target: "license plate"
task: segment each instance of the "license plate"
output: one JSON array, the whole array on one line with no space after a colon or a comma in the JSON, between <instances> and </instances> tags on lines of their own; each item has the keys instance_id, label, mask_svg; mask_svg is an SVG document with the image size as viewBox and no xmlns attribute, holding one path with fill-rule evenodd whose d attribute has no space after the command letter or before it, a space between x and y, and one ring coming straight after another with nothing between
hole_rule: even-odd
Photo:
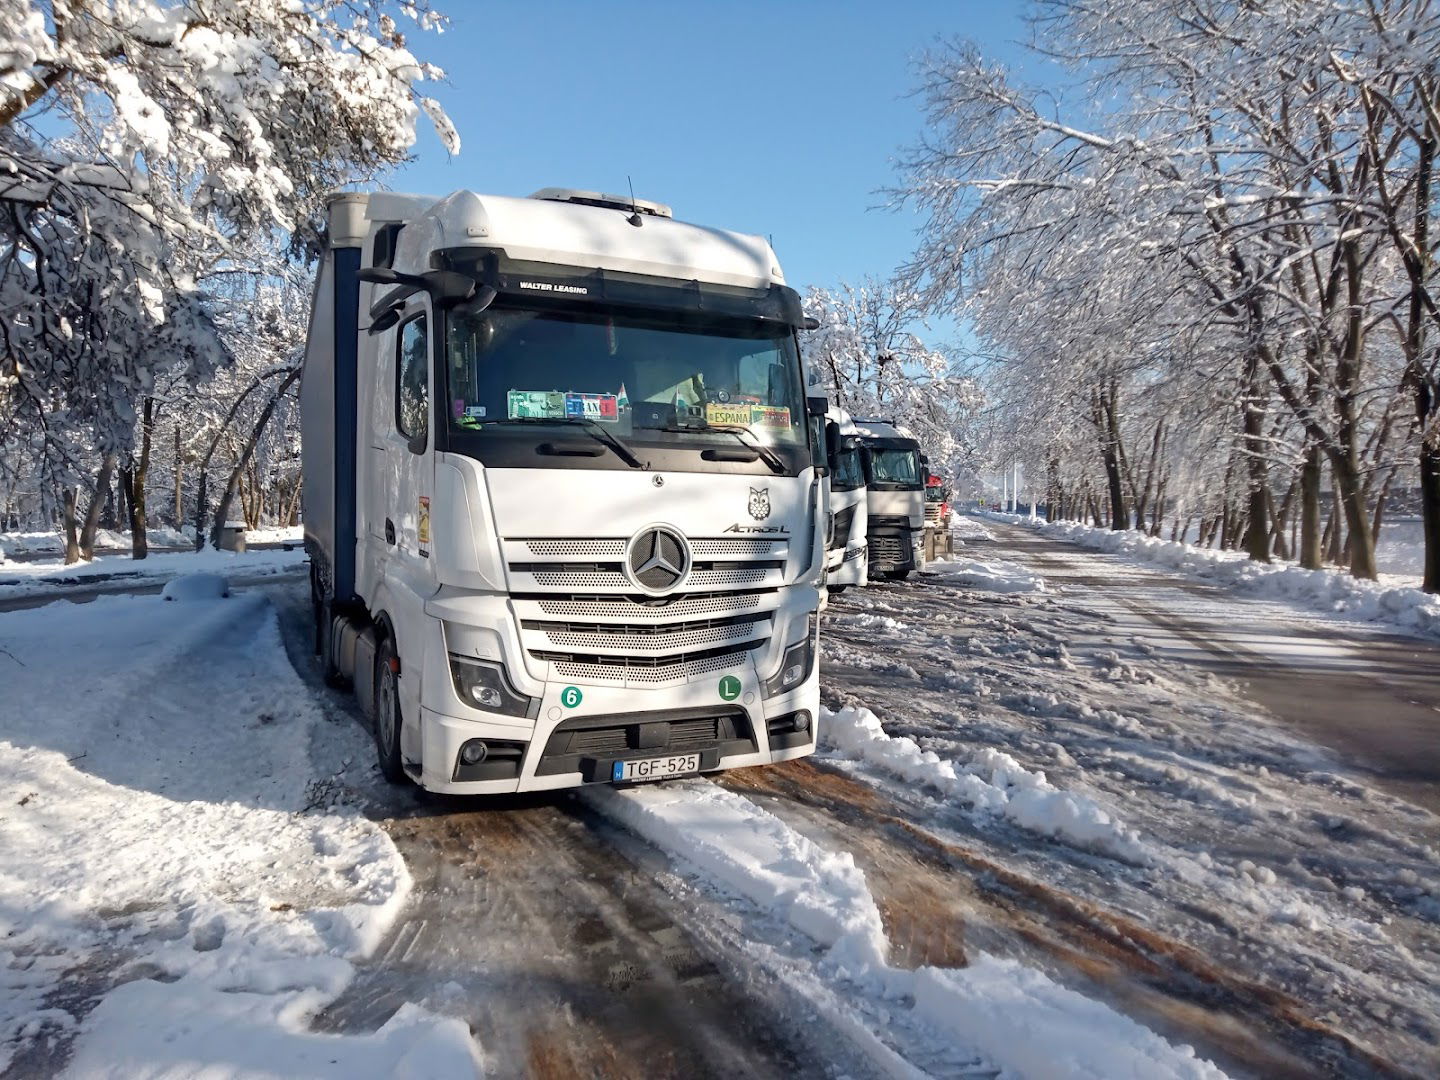
<instances>
[{"instance_id":1,"label":"license plate","mask_svg":"<svg viewBox=\"0 0 1440 1080\"><path fill-rule=\"evenodd\" d=\"M627 761L614 763L612 769L612 782L660 779L698 772L700 767L700 756L697 752L692 754Z\"/></svg>"}]
</instances>

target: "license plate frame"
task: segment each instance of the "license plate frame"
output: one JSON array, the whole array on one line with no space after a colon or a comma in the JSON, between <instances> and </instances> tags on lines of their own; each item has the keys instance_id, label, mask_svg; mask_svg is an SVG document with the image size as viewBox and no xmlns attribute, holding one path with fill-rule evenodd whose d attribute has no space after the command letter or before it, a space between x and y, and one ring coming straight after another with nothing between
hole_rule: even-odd
<instances>
[{"instance_id":1,"label":"license plate frame","mask_svg":"<svg viewBox=\"0 0 1440 1080\"><path fill-rule=\"evenodd\" d=\"M701 770L701 754L697 751L684 754L622 760L612 762L610 781L617 784L641 782L695 775Z\"/></svg>"}]
</instances>

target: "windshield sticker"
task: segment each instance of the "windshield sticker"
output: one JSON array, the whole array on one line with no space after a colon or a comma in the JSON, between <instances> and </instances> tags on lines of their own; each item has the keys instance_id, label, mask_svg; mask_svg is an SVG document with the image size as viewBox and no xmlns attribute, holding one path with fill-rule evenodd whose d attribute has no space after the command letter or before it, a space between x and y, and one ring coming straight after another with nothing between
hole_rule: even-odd
<instances>
[{"instance_id":1,"label":"windshield sticker","mask_svg":"<svg viewBox=\"0 0 1440 1080\"><path fill-rule=\"evenodd\" d=\"M756 426L767 428L778 428L787 429L791 426L790 411L788 407L779 407L756 405L751 408L752 416L751 423Z\"/></svg>"},{"instance_id":2,"label":"windshield sticker","mask_svg":"<svg viewBox=\"0 0 1440 1080\"><path fill-rule=\"evenodd\" d=\"M706 403L705 420L712 426L728 426L749 427L752 419L750 405L731 405L711 403Z\"/></svg>"},{"instance_id":3,"label":"windshield sticker","mask_svg":"<svg viewBox=\"0 0 1440 1080\"><path fill-rule=\"evenodd\" d=\"M566 416L606 422L615 422L619 420L617 395L599 394L585 394L567 393L564 400Z\"/></svg>"},{"instance_id":4,"label":"windshield sticker","mask_svg":"<svg viewBox=\"0 0 1440 1080\"><path fill-rule=\"evenodd\" d=\"M467 417L478 418L485 418L487 414L487 407L483 405L470 405L465 407L464 413Z\"/></svg>"},{"instance_id":5,"label":"windshield sticker","mask_svg":"<svg viewBox=\"0 0 1440 1080\"><path fill-rule=\"evenodd\" d=\"M553 391L536 391L508 390L507 395L507 414L510 419L557 419L566 417L566 396L563 392Z\"/></svg>"}]
</instances>

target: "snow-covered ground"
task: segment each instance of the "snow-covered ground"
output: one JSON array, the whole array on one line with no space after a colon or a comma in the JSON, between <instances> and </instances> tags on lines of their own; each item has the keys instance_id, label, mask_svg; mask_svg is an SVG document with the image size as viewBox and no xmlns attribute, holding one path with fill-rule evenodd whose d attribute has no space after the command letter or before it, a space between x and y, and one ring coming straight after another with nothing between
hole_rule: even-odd
<instances>
[{"instance_id":1,"label":"snow-covered ground","mask_svg":"<svg viewBox=\"0 0 1440 1080\"><path fill-rule=\"evenodd\" d=\"M62 567L65 547L64 537L58 532L0 532L0 570L8 568L11 562L29 562L40 556ZM194 546L194 529L188 526L181 530L165 527L148 529L146 533L148 545L152 550L183 549ZM303 541L303 526L267 526L247 531L246 538L248 544L294 542ZM127 553L132 549L129 533L101 529L97 531L95 545L96 552Z\"/></svg>"},{"instance_id":2,"label":"snow-covered ground","mask_svg":"<svg viewBox=\"0 0 1440 1080\"><path fill-rule=\"evenodd\" d=\"M368 747L357 728L326 723L285 657L273 609L262 595L253 594L170 603L157 596L101 598L86 606L62 604L0 616L0 681L6 702L0 730L0 1072L13 1065L19 1075L45 1075L69 1055L66 1075L76 1077L237 1077L474 1076L480 1054L463 1022L407 1009L370 1036L311 1034L306 1021L345 988L357 962L374 948L408 895L411 878L386 833L336 797L345 770L369 771Z\"/></svg>"},{"instance_id":3,"label":"snow-covered ground","mask_svg":"<svg viewBox=\"0 0 1440 1080\"><path fill-rule=\"evenodd\" d=\"M706 1013L703 993L650 1036L650 1047L702 1039L747 997L776 1029L792 1031L814 1076L1097 1077L1431 1073L1440 1066L1440 827L1434 815L1374 784L1350 762L1283 727L1234 685L1185 664L1129 625L1107 597L1117 557L1074 550L1068 579L1012 538L1034 533L969 520L953 557L917 577L835 597L823 630L821 752L813 760L649 787L593 790L547 807L432 806L410 819L373 775L372 750L350 706L284 653L272 595L291 642L308 637L302 581L222 595L213 578L182 578L169 592L0 615L0 687L24 707L0 713L0 778L14 800L0 812L0 1070L85 1076L472 1076L481 1062L498 1077L536 1070L533 1054L568 1073L604 1072L661 1011L643 990L646 965L677 965L651 994L682 995L704 969L725 971L724 1018ZM1289 607L1189 597L1219 621L1287 633ZM798 1059L747 1040L747 1066ZM407 859L423 864L424 903L413 901ZM380 803L395 841L355 808ZM517 1008L473 998L510 992Z\"/></svg>"},{"instance_id":4,"label":"snow-covered ground","mask_svg":"<svg viewBox=\"0 0 1440 1080\"><path fill-rule=\"evenodd\" d=\"M204 572L237 575L253 578L297 572L306 561L306 552L298 544L289 549L252 550L241 553L212 550L154 553L138 563L127 554L97 555L94 560L66 566L60 561L47 560L18 563L0 563L0 602L13 598L63 594L77 585L114 581L130 586L165 582L177 576Z\"/></svg>"},{"instance_id":5,"label":"snow-covered ground","mask_svg":"<svg viewBox=\"0 0 1440 1080\"><path fill-rule=\"evenodd\" d=\"M1290 563L1261 564L1247 558L1242 552L1217 550L1150 537L1135 531L1115 531L1073 522L1050 523L1023 515L996 515L994 519L1035 528L1045 535L1140 562L1154 563L1208 580L1220 582L1245 595L1298 601L1318 611L1340 614L1356 620L1382 623L1430 636L1440 637L1440 598L1422 591L1407 577L1377 582L1361 581L1340 570L1326 569L1311 571ZM1392 544L1391 555L1398 559L1409 559L1396 554Z\"/></svg>"}]
</instances>

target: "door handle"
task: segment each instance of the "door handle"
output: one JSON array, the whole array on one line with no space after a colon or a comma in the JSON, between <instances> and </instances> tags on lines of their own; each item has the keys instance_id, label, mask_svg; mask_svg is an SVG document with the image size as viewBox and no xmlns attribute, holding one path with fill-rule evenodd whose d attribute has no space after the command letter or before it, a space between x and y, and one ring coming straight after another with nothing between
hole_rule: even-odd
<instances>
[{"instance_id":1,"label":"door handle","mask_svg":"<svg viewBox=\"0 0 1440 1080\"><path fill-rule=\"evenodd\" d=\"M396 541L396 533L393 521L387 517L385 521L385 539L388 544L394 545Z\"/></svg>"}]
</instances>

